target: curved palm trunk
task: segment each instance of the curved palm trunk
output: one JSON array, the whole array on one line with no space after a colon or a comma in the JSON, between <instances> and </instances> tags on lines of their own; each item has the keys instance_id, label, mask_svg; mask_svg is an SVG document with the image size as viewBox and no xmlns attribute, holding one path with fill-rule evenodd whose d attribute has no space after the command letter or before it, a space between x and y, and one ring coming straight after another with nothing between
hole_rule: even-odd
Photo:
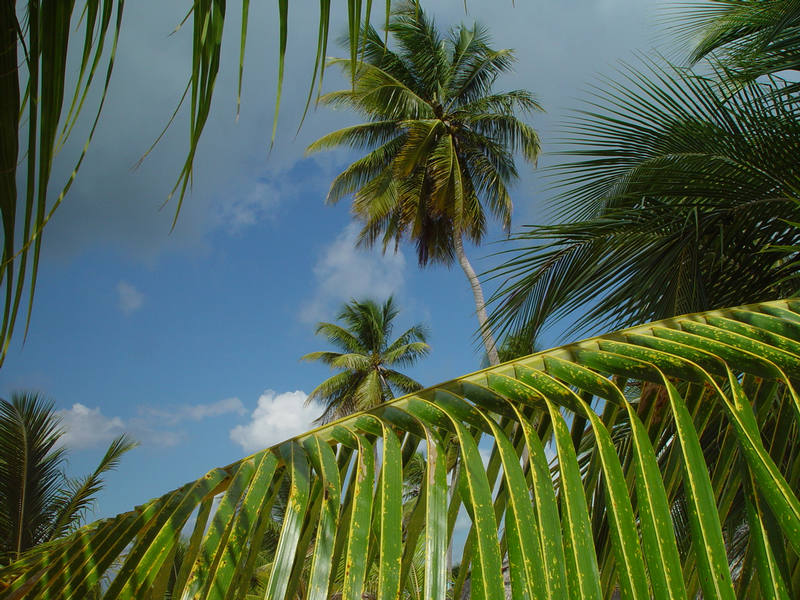
<instances>
[{"instance_id":1,"label":"curved palm trunk","mask_svg":"<svg viewBox=\"0 0 800 600\"><path fill-rule=\"evenodd\" d=\"M466 275L472 288L481 335L488 357L489 365L496 365L500 362L494 338L487 325L488 318L485 306L485 301L479 280L475 272L464 251L461 234L454 235L454 246L457 258L462 269Z\"/></svg>"}]
</instances>

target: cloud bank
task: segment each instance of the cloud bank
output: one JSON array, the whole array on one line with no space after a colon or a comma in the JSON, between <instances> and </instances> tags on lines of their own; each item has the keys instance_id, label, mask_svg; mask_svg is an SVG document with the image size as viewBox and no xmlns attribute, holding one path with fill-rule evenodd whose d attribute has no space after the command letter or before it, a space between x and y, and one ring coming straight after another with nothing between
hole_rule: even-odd
<instances>
[{"instance_id":1,"label":"cloud bank","mask_svg":"<svg viewBox=\"0 0 800 600\"><path fill-rule=\"evenodd\" d=\"M80 403L75 403L70 409L58 411L64 433L60 440L68 448L87 448L101 445L109 442L114 438L126 432L126 424L120 417L108 417L102 414L99 407L92 409Z\"/></svg>"},{"instance_id":2,"label":"cloud bank","mask_svg":"<svg viewBox=\"0 0 800 600\"><path fill-rule=\"evenodd\" d=\"M117 416L105 416L99 407L91 408L81 403L74 403L71 408L58 411L64 433L60 441L65 447L77 449L91 448L105 445L118 436L124 433L129 435L144 445L151 445L165 447L174 446L181 442L187 435L177 427L188 422L197 422L207 418L231 414L245 415L247 412L239 398L232 397L210 403L186 404L170 408L139 407L139 416L127 419Z\"/></svg>"},{"instance_id":3,"label":"cloud bank","mask_svg":"<svg viewBox=\"0 0 800 600\"><path fill-rule=\"evenodd\" d=\"M125 281L120 281L116 287L118 299L117 305L120 311L127 316L140 309L144 302L144 295L133 285Z\"/></svg>"},{"instance_id":4,"label":"cloud bank","mask_svg":"<svg viewBox=\"0 0 800 600\"><path fill-rule=\"evenodd\" d=\"M312 428L312 421L320 415L321 411L320 407L313 404L306 406L307 393L299 390L279 394L272 390L267 390L258 398L258 404L251 416L250 421L246 424L234 427L230 432L230 439L241 446L244 450L250 452L260 450L302 433Z\"/></svg>"},{"instance_id":5,"label":"cloud bank","mask_svg":"<svg viewBox=\"0 0 800 600\"><path fill-rule=\"evenodd\" d=\"M170 409L148 407L142 410L149 416L154 417L171 424L175 424L187 421L199 421L203 419L233 413L241 416L248 412L239 398L235 397L230 397L215 402L204 404L186 404Z\"/></svg>"}]
</instances>

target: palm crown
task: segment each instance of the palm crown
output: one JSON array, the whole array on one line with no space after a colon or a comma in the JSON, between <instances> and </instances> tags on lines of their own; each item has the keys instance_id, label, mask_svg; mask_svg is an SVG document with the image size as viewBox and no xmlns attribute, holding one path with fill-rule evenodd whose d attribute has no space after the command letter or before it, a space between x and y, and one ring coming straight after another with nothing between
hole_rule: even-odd
<instances>
[{"instance_id":1,"label":"palm crown","mask_svg":"<svg viewBox=\"0 0 800 600\"><path fill-rule=\"evenodd\" d=\"M137 445L124 435L113 440L100 463L93 473L82 478L70 479L64 475L63 468L67 453L60 439L64 433L53 404L35 393L13 393L9 401L0 399L0 564L19 556L27 550L45 542L64 536L80 526L87 511L103 487L103 475L117 466L122 455Z\"/></svg>"},{"instance_id":2,"label":"palm crown","mask_svg":"<svg viewBox=\"0 0 800 600\"><path fill-rule=\"evenodd\" d=\"M322 401L326 409L317 421L328 422L360 410L366 410L394 397L397 392L408 393L421 389L422 385L394 368L409 366L428 353L430 348L426 342L427 332L423 325L417 324L408 329L394 340L390 341L394 319L399 313L391 296L387 301L380 305L371 300L353 301L345 305L336 317L343 325L325 322L318 323L316 334L325 336L328 341L343 352L327 351L312 352L303 356L302 360L319 361L341 371L324 381L312 391L307 402Z\"/></svg>"},{"instance_id":3,"label":"palm crown","mask_svg":"<svg viewBox=\"0 0 800 600\"><path fill-rule=\"evenodd\" d=\"M514 115L542 109L530 92L521 90L492 94L492 86L499 75L509 69L514 60L512 50L492 50L487 30L477 25L456 27L443 37L418 5L404 4L394 10L388 29L398 48L390 50L385 39L370 26L361 37L359 61L352 88L330 93L320 99L324 104L349 106L368 122L334 131L309 146L309 152L343 145L358 149L370 149L368 154L353 163L333 181L327 198L330 203L354 193L353 212L363 224L360 242L369 246L381 238L384 248L406 236L415 242L420 265L433 261L452 263L455 245L462 235L479 244L486 230L485 205L506 229L511 226L512 204L507 187L518 175L513 156L518 150L527 161L535 162L541 147L536 132ZM349 69L352 59L336 59L332 62Z\"/></svg>"}]
</instances>

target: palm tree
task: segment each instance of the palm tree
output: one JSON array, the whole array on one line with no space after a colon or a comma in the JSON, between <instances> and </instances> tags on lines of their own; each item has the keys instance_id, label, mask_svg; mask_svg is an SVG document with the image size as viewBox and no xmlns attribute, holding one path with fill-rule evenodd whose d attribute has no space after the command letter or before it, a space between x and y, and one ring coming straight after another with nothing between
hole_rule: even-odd
<instances>
[{"instance_id":1,"label":"palm tree","mask_svg":"<svg viewBox=\"0 0 800 600\"><path fill-rule=\"evenodd\" d=\"M103 488L103 475L117 466L121 456L137 445L124 435L113 440L97 468L90 475L75 479L67 478L62 469L68 451L59 441L64 432L59 426L60 420L54 410L53 404L35 393L12 393L10 400L0 399L0 564L6 564L38 545L65 536L79 527L98 494Z\"/></svg>"},{"instance_id":2,"label":"palm tree","mask_svg":"<svg viewBox=\"0 0 800 600\"><path fill-rule=\"evenodd\" d=\"M800 373L800 301L784 300L676 317L578 342L457 378L349 416L218 469L115 518L99 521L0 570L0 597L33 600L78 598L104 574L111 579L102 589L104 599L147 598L177 569L171 597L245 597L255 573L264 577L262 597L275 600L302 597L324 600L335 592L354 599L376 590L376 597L397 598L405 588L429 600L460 598L468 576L472 600L500 600L504 594L504 559L514 598L601 598L666 599L797 598L800 563L800 413L797 378ZM469 526L455 583L448 578L447 548L461 510L466 512ZM270 569L261 571L259 561L277 500L288 490ZM418 450L425 456L419 493L403 497L403 476L419 465ZM447 449L453 447L461 458L453 478L460 493L449 495ZM178 569L174 561L181 532L192 517L192 533ZM730 540L744 545L739 565L732 572L727 555ZM705 456L702 441L709 436L722 440L722 452ZM487 466L479 450L493 443ZM675 537L682 527L689 536Z\"/></svg>"},{"instance_id":3,"label":"palm tree","mask_svg":"<svg viewBox=\"0 0 800 600\"><path fill-rule=\"evenodd\" d=\"M354 215L363 225L358 242L369 247L380 239L384 250L406 238L415 243L420 267L435 262L451 265L455 257L467 276L473 292L483 342L492 364L499 362L494 340L487 327L484 297L479 280L463 249L464 239L479 245L486 232L487 211L509 230L513 208L507 186L518 177L513 154L519 151L525 160L534 164L541 149L536 132L514 115L543 110L530 92L523 90L497 93L492 90L497 77L509 70L514 60L512 50L493 50L487 30L477 25L456 27L443 36L417 3L403 3L394 8L387 33L397 45L393 49L373 27L367 27L360 37L359 58L337 59L332 62L355 72L352 88L323 95L320 103L353 108L367 122L332 132L310 145L309 153L342 145L369 151L334 179L326 201L335 202L352 193Z\"/></svg>"},{"instance_id":4,"label":"palm tree","mask_svg":"<svg viewBox=\"0 0 800 600\"><path fill-rule=\"evenodd\" d=\"M398 392L407 393L419 390L422 386L414 380L396 370L396 366L408 367L429 353L430 347L426 342L427 332L423 325L417 324L408 329L395 339L391 340L393 322L399 311L390 296L381 306L372 300L352 301L344 305L336 318L341 324L322 322L318 324L315 333L324 337L342 352L320 351L304 355L301 360L318 361L340 371L317 386L308 396L307 403L321 401L325 408L317 422L326 423L357 411L369 409L395 397Z\"/></svg>"}]
</instances>

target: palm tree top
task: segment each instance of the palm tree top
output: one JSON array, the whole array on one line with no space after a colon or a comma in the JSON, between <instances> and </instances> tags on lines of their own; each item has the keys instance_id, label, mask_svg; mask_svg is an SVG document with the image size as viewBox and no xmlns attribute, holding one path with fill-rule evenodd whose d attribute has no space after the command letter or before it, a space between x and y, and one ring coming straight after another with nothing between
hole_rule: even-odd
<instances>
[{"instance_id":1,"label":"palm tree top","mask_svg":"<svg viewBox=\"0 0 800 600\"><path fill-rule=\"evenodd\" d=\"M328 342L340 351L318 351L304 355L300 360L321 362L340 372L324 381L309 394L307 403L321 401L325 408L318 421L325 423L355 411L369 408L394 397L396 393L407 393L421 389L421 385L395 369L410 366L429 353L430 348L427 342L427 328L421 324L414 325L392 341L393 322L399 311L392 296L381 304L373 300L354 300L344 305L337 315L337 323L319 322L314 333L324 336Z\"/></svg>"},{"instance_id":2,"label":"palm tree top","mask_svg":"<svg viewBox=\"0 0 800 600\"><path fill-rule=\"evenodd\" d=\"M507 229L511 227L512 203L506 186L519 177L513 154L518 153L529 163L535 163L540 151L539 138L534 129L515 116L543 110L533 94L525 89L494 93L495 80L513 66L514 56L512 49L494 49L487 29L479 24L454 26L447 34L440 34L433 20L414 2L394 6L385 37L369 26L360 37L359 53L352 87L322 95L320 103L351 108L367 122L335 131L310 144L308 153L341 146L370 151L334 179L326 200L333 203L353 193L355 216L364 223L359 243L370 246L382 237L383 249L407 236L416 243L421 266L430 260L448 263L453 261L456 232L479 244L487 228L484 207ZM348 71L353 68L353 58L341 58L330 61Z\"/></svg>"}]
</instances>

